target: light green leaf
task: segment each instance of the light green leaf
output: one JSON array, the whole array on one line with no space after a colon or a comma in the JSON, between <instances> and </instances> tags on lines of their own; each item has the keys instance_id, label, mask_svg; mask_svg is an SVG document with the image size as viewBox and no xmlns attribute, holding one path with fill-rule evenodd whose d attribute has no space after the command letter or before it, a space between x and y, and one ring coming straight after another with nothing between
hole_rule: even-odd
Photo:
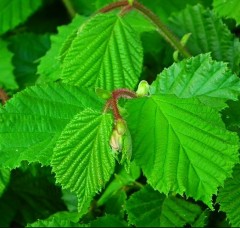
<instances>
[{"instance_id":1,"label":"light green leaf","mask_svg":"<svg viewBox=\"0 0 240 228\"><path fill-rule=\"evenodd\" d=\"M98 87L109 90L120 87L129 88L134 88L137 84L141 72L143 55L141 44L138 35L123 18L115 14L98 14L85 23L82 27L77 36L73 41L63 62L62 78L64 82L76 85L83 85L89 87Z\"/></svg>"},{"instance_id":2,"label":"light green leaf","mask_svg":"<svg viewBox=\"0 0 240 228\"><path fill-rule=\"evenodd\" d=\"M183 227L184 225L193 223L201 213L201 209L198 205L188 202L185 200L177 197L171 196L166 197L165 195L153 190L151 187L147 186L135 193L131 196L127 202L126 207L130 224L135 225L138 227Z\"/></svg>"},{"instance_id":3,"label":"light green leaf","mask_svg":"<svg viewBox=\"0 0 240 228\"><path fill-rule=\"evenodd\" d=\"M99 218L93 221L91 221L90 226L91 227L128 227L126 222L123 220L121 220L115 216L111 215L106 215L104 216Z\"/></svg>"},{"instance_id":4,"label":"light green leaf","mask_svg":"<svg viewBox=\"0 0 240 228\"><path fill-rule=\"evenodd\" d=\"M88 204L94 195L103 188L106 182L108 181L114 170L115 162L109 143L110 136L112 129L112 118L110 114L103 114L100 112L90 109L86 109L76 115L70 123L65 128L57 142L51 163L53 167L53 170L56 174L56 178L63 188L67 188L78 195L79 199L79 211Z\"/></svg>"},{"instance_id":5,"label":"light green leaf","mask_svg":"<svg viewBox=\"0 0 240 228\"><path fill-rule=\"evenodd\" d=\"M73 38L76 34L77 36L77 30L85 20L85 17L78 15L76 15L70 24L58 27L58 34L56 35L52 35L50 39L51 39L51 47L46 54L41 59L41 61L38 67L38 73L40 76L37 81L37 83L44 83L52 81L55 81L60 78L61 70L60 66L61 66L60 56L61 52L61 50L65 52L67 51L71 44L72 39L68 41L68 39Z\"/></svg>"},{"instance_id":6,"label":"light green leaf","mask_svg":"<svg viewBox=\"0 0 240 228\"><path fill-rule=\"evenodd\" d=\"M10 0L12 1L6 0L1 0L0 3L0 34L2 34L11 29L12 29L19 24L23 22L41 6L42 2L41 0Z\"/></svg>"},{"instance_id":7,"label":"light green leaf","mask_svg":"<svg viewBox=\"0 0 240 228\"><path fill-rule=\"evenodd\" d=\"M0 80L0 87L2 88L9 89L13 90L18 88L18 86L16 82L13 74L12 57L13 56L11 52L8 50L7 46L8 44L2 40L0 40L0 64L0 75L1 73Z\"/></svg>"},{"instance_id":8,"label":"light green leaf","mask_svg":"<svg viewBox=\"0 0 240 228\"><path fill-rule=\"evenodd\" d=\"M139 12L134 10L133 10L124 15L124 17L135 31L136 32L140 34L144 32L149 32L156 31L156 27L145 17Z\"/></svg>"},{"instance_id":9,"label":"light green leaf","mask_svg":"<svg viewBox=\"0 0 240 228\"><path fill-rule=\"evenodd\" d=\"M15 36L11 37L9 48L14 54L13 59L13 64L15 68L14 73L16 77L16 80L20 87L24 88L25 87L34 84L37 78L37 66L39 62L39 58L43 56L50 47L50 42L49 35L38 35L31 33L22 33L24 34L19 34Z\"/></svg>"},{"instance_id":10,"label":"light green leaf","mask_svg":"<svg viewBox=\"0 0 240 228\"><path fill-rule=\"evenodd\" d=\"M240 55L240 44L238 39L233 36L226 25L219 18L215 16L213 12L209 10L205 10L200 4L195 6L189 6L184 10L174 14L169 20L170 21L169 25L172 30L180 39L184 34L191 33L191 35L187 43L187 47L192 55L198 55L196 54L211 52L213 59L229 63L229 67L234 71L239 71Z\"/></svg>"},{"instance_id":11,"label":"light green leaf","mask_svg":"<svg viewBox=\"0 0 240 228\"><path fill-rule=\"evenodd\" d=\"M10 178L11 171L8 169L0 169L0 196L1 196L9 182Z\"/></svg>"},{"instance_id":12,"label":"light green leaf","mask_svg":"<svg viewBox=\"0 0 240 228\"><path fill-rule=\"evenodd\" d=\"M225 63L221 62L213 61L209 54L202 54L182 61L174 64L160 73L150 87L151 94L174 94L181 98L187 98L196 97L202 102L213 107L217 107L222 108L226 106L225 101L229 99L233 100L237 100L240 93L240 81L238 77L232 73L227 67Z\"/></svg>"},{"instance_id":13,"label":"light green leaf","mask_svg":"<svg viewBox=\"0 0 240 228\"><path fill-rule=\"evenodd\" d=\"M216 110L204 105L196 99L181 99L171 95L152 95L151 97L141 98L128 101L127 108L129 112L129 116L127 120L133 139L133 158L135 158L137 164L141 167L149 182L154 188L166 194L173 192L181 194L185 192L188 197L192 197L196 200L201 200L210 207L212 194L216 194L218 187L223 185L224 180L230 176L232 168L238 161L238 154L239 144L237 135L226 130L219 114Z\"/></svg>"},{"instance_id":14,"label":"light green leaf","mask_svg":"<svg viewBox=\"0 0 240 228\"><path fill-rule=\"evenodd\" d=\"M27 225L27 227L88 227L88 225L86 225L78 223L79 219L79 214L74 212L57 212L49 217L49 218L42 220L38 220L35 222Z\"/></svg>"},{"instance_id":15,"label":"light green leaf","mask_svg":"<svg viewBox=\"0 0 240 228\"><path fill-rule=\"evenodd\" d=\"M220 210L226 213L228 219L233 227L239 227L240 225L240 216L239 212L240 204L240 194L239 190L240 182L240 166L239 164L234 167L232 178L228 178L224 183L224 187L220 188L217 200L218 203L220 203Z\"/></svg>"},{"instance_id":16,"label":"light green leaf","mask_svg":"<svg viewBox=\"0 0 240 228\"><path fill-rule=\"evenodd\" d=\"M221 16L228 18L232 18L236 20L238 26L240 23L240 13L239 15L240 9L240 2L237 0L227 0L229 1L223 0L213 0L213 6L215 11Z\"/></svg>"},{"instance_id":17,"label":"light green leaf","mask_svg":"<svg viewBox=\"0 0 240 228\"><path fill-rule=\"evenodd\" d=\"M45 165L49 164L55 142L66 125L73 117L73 116L84 108L91 107L101 108L102 104L96 97L95 93L86 89L78 88L73 86L57 84L36 86L30 87L14 96L0 111L0 162L1 166L12 168L19 166L20 162L23 160L28 160L29 162L38 161Z\"/></svg>"}]
</instances>

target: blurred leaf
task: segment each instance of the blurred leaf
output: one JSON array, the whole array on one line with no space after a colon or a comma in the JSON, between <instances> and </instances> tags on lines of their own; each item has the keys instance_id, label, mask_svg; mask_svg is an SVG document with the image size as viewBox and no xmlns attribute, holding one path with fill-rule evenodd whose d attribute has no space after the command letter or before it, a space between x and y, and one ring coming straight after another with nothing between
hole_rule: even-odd
<instances>
[{"instance_id":1,"label":"blurred leaf","mask_svg":"<svg viewBox=\"0 0 240 228\"><path fill-rule=\"evenodd\" d=\"M24 34L15 35L12 39L11 37L9 49L13 52L14 56L13 57L14 73L16 77L17 82L21 88L34 84L37 78L37 66L39 63L39 58L44 55L50 46L50 42L49 35L38 35L31 33L26 33Z\"/></svg>"},{"instance_id":2,"label":"blurred leaf","mask_svg":"<svg viewBox=\"0 0 240 228\"><path fill-rule=\"evenodd\" d=\"M2 195L5 189L8 185L10 178L11 171L8 169L2 169L4 168L0 169L0 196Z\"/></svg>"},{"instance_id":3,"label":"blurred leaf","mask_svg":"<svg viewBox=\"0 0 240 228\"><path fill-rule=\"evenodd\" d=\"M126 222L125 221L120 219L115 216L111 215L106 215L102 217L100 217L90 223L90 227L126 227L128 226Z\"/></svg>"},{"instance_id":4,"label":"blurred leaf","mask_svg":"<svg viewBox=\"0 0 240 228\"><path fill-rule=\"evenodd\" d=\"M180 38L187 33L191 33L191 35L186 46L189 50L192 55L197 55L197 54L210 52L213 59L229 63L229 67L235 72L239 72L240 54L240 43L238 39L233 36L233 35L226 25L209 9L204 9L200 4L193 6L189 6L185 9L172 15L169 21L170 21L169 25L172 30Z\"/></svg>"},{"instance_id":5,"label":"blurred leaf","mask_svg":"<svg viewBox=\"0 0 240 228\"><path fill-rule=\"evenodd\" d=\"M51 171L48 167L41 167L37 164L32 164L26 169L19 168L12 171L11 179L8 187L0 199L0 211L1 217L0 222L0 226L9 226L14 216L15 218L15 222L19 225L23 226L27 224L26 223L35 221L37 219L42 219L48 217L52 213L66 209L61 199L61 193L60 189L53 184L53 177Z\"/></svg>"},{"instance_id":6,"label":"blurred leaf","mask_svg":"<svg viewBox=\"0 0 240 228\"><path fill-rule=\"evenodd\" d=\"M201 213L201 208L196 204L191 203L181 198L176 197L172 196L167 196L158 192L159 191L154 191L151 187L147 185L139 191L132 194L127 203L126 208L128 215L129 223L138 227L182 227L187 224L192 224L197 218Z\"/></svg>"},{"instance_id":7,"label":"blurred leaf","mask_svg":"<svg viewBox=\"0 0 240 228\"><path fill-rule=\"evenodd\" d=\"M12 60L13 54L7 49L8 43L2 40L0 40L0 88L3 88L7 90L13 90L18 88L18 86L15 80L15 78L13 72Z\"/></svg>"},{"instance_id":8,"label":"blurred leaf","mask_svg":"<svg viewBox=\"0 0 240 228\"><path fill-rule=\"evenodd\" d=\"M240 1L238 0L213 0L213 5L214 9L219 15L227 18L231 18L235 19L235 20L238 26L240 23L240 13L239 15L240 9Z\"/></svg>"},{"instance_id":9,"label":"blurred leaf","mask_svg":"<svg viewBox=\"0 0 240 228\"><path fill-rule=\"evenodd\" d=\"M51 39L51 47L45 55L40 59L40 63L38 66L38 73L40 76L37 81L37 83L44 83L52 81L54 81L60 78L61 71L60 66L61 66L60 55L62 50L66 52L66 50L70 47L73 37L71 36L75 36L77 35L78 27L79 29L81 25L86 19L86 18L82 16L76 15L75 17L70 24L58 27L58 34L56 35L52 35L50 39ZM70 41L67 40L70 38Z\"/></svg>"},{"instance_id":10,"label":"blurred leaf","mask_svg":"<svg viewBox=\"0 0 240 228\"><path fill-rule=\"evenodd\" d=\"M1 0L0 3L0 34L2 34L11 29L12 29L19 24L23 22L33 13L41 6L42 2L41 0Z\"/></svg>"},{"instance_id":11,"label":"blurred leaf","mask_svg":"<svg viewBox=\"0 0 240 228\"><path fill-rule=\"evenodd\" d=\"M239 189L240 183L240 164L239 164L235 166L235 167L231 178L228 178L225 182L225 183L224 187L220 188L218 196L217 201L220 205L220 210L226 213L227 217L230 222L232 227L239 227L240 225L240 216L239 212L240 204L240 193Z\"/></svg>"}]
</instances>

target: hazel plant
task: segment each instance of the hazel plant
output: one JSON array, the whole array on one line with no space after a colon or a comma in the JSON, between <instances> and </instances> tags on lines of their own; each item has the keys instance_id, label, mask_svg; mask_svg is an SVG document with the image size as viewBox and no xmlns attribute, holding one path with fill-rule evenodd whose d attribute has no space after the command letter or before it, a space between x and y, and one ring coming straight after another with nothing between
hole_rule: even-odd
<instances>
[{"instance_id":1,"label":"hazel plant","mask_svg":"<svg viewBox=\"0 0 240 228\"><path fill-rule=\"evenodd\" d=\"M16 1L2 0L0 11L0 74L0 98L3 103L0 110L0 213L2 217L0 225L5 227L14 225L34 227L95 227L99 226L174 227L198 227L222 225L240 226L240 217L238 211L240 206L239 185L240 176L239 153L239 106L240 84L239 76L240 44L236 32L238 28L218 15L227 15L239 22L236 12L228 14L227 5L220 0L208 1L187 0L181 1L174 0L172 5L168 0L154 1L115 1L111 3L107 0L90 2L66 0L61 2L71 20L67 17L64 26L55 26L50 36L46 26L37 26L34 19L48 10L48 4L60 4L59 1L44 2L32 0ZM9 203L15 206L9 209ZM40 24L47 19L40 19Z\"/></svg>"}]
</instances>

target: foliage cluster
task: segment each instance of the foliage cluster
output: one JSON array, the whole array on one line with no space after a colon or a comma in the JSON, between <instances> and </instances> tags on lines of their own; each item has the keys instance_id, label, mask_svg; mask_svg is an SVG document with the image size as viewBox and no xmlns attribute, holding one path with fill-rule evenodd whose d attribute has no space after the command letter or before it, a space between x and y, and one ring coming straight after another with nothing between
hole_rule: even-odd
<instances>
[{"instance_id":1,"label":"foliage cluster","mask_svg":"<svg viewBox=\"0 0 240 228\"><path fill-rule=\"evenodd\" d=\"M240 5L238 0L157 0L153 1L67 0L0 0L0 96L2 103L0 109L0 226L37 227L92 227L107 226L173 227L240 226L240 166L239 161L240 105L239 99L240 91L240 44L239 39Z\"/></svg>"}]
</instances>

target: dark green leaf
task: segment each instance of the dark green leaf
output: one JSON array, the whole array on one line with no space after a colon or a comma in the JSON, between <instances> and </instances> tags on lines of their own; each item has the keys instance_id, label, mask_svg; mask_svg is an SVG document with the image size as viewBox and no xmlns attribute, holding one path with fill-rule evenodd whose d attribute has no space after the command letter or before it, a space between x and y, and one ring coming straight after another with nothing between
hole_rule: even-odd
<instances>
[{"instance_id":1,"label":"dark green leaf","mask_svg":"<svg viewBox=\"0 0 240 228\"><path fill-rule=\"evenodd\" d=\"M2 40L0 40L0 70L1 74L0 81L0 88L9 89L13 90L18 88L18 86L15 80L14 74L13 73L12 58L12 53L8 50L7 46L8 44Z\"/></svg>"},{"instance_id":2,"label":"dark green leaf","mask_svg":"<svg viewBox=\"0 0 240 228\"><path fill-rule=\"evenodd\" d=\"M188 223L189 224L193 223L201 213L201 208L197 205L186 201L186 200L172 196L167 197L157 191L154 191L151 187L147 186L142 189L131 196L127 202L126 208L130 224L135 225L138 227L182 227Z\"/></svg>"},{"instance_id":3,"label":"dark green leaf","mask_svg":"<svg viewBox=\"0 0 240 228\"><path fill-rule=\"evenodd\" d=\"M224 184L224 187L220 188L219 193L217 200L220 205L220 210L227 213L227 218L228 218L233 228L234 227L239 227L240 225L240 217L239 213L240 201L240 194L239 190L240 182L240 166L239 164L235 166L232 177L227 179Z\"/></svg>"},{"instance_id":4,"label":"dark green leaf","mask_svg":"<svg viewBox=\"0 0 240 228\"><path fill-rule=\"evenodd\" d=\"M198 55L196 54L211 52L212 57L217 60L222 61L229 63L229 67L235 72L239 72L240 54L240 44L238 39L233 37L233 36L227 27L213 12L209 10L205 10L200 4L195 6L189 6L185 9L173 15L170 19L170 27L174 33L180 37L187 33L192 33L186 45L192 55Z\"/></svg>"},{"instance_id":5,"label":"dark green leaf","mask_svg":"<svg viewBox=\"0 0 240 228\"><path fill-rule=\"evenodd\" d=\"M39 58L43 56L49 48L50 44L49 35L38 35L31 33L20 34L15 36L11 38L10 47L9 45L10 50L14 53L13 60L13 64L15 68L14 73L16 77L17 82L21 88L34 84L37 78L37 66L39 62Z\"/></svg>"}]
</instances>

